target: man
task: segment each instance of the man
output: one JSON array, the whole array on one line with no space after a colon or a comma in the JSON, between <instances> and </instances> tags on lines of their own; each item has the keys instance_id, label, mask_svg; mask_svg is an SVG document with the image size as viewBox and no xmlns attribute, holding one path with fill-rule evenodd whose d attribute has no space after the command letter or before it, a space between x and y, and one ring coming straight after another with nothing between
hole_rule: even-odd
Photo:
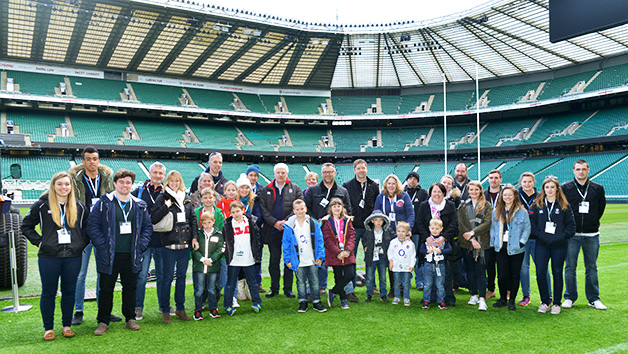
<instances>
[{"instance_id":1,"label":"man","mask_svg":"<svg viewBox=\"0 0 628 354\"><path fill-rule=\"evenodd\" d=\"M428 196L427 191L419 186L420 176L417 172L413 171L407 175L405 182L406 182L405 191L410 196L414 209L415 215L419 215L418 213L420 205L423 201L427 200ZM423 272L422 263L419 256L417 258L417 262L415 266L415 282L417 290L422 291L423 289ZM419 238L418 234L413 234L411 238L415 245L415 249L419 249Z\"/></svg>"},{"instance_id":2,"label":"man","mask_svg":"<svg viewBox=\"0 0 628 354\"><path fill-rule=\"evenodd\" d=\"M262 234L264 242L268 244L270 253L269 270L271 277L271 289L265 296L269 298L276 296L279 292L280 265L282 253L283 225L293 213L293 202L298 199L303 199L303 194L299 186L291 182L288 177L289 169L287 165L283 163L279 163L274 166L274 174L275 178L265 187L261 191L259 196L263 219ZM293 271L284 265L283 287L285 296L293 299L295 296L292 290L293 280Z\"/></svg>"},{"instance_id":3,"label":"man","mask_svg":"<svg viewBox=\"0 0 628 354\"><path fill-rule=\"evenodd\" d=\"M486 200L490 202L494 209L501 190L502 176L501 171L494 169L488 173L489 187L484 193ZM486 300L495 296L496 261L496 254L494 248L490 247L488 250L489 256L487 260L487 287Z\"/></svg>"},{"instance_id":4,"label":"man","mask_svg":"<svg viewBox=\"0 0 628 354\"><path fill-rule=\"evenodd\" d=\"M600 220L604 212L606 204L605 192L603 186L588 179L589 165L585 160L579 160L574 163L573 171L575 176L574 180L563 184L562 189L571 206L576 223L576 233L574 237L568 240L565 274L566 287L565 300L562 305L563 308L571 308L578 297L576 275L578 256L581 247L583 252L585 271L585 288L586 296L589 306L599 310L606 310L607 308L601 301L599 297L599 287L597 267L597 260L600 246L599 237Z\"/></svg>"},{"instance_id":5,"label":"man","mask_svg":"<svg viewBox=\"0 0 628 354\"><path fill-rule=\"evenodd\" d=\"M142 269L138 275L135 305L135 319L138 321L143 319L143 313L145 293L145 289L147 281L147 275L150 267L151 257L154 258L158 303L159 305L160 288L163 275L162 270L163 259L162 252L163 247L161 241L160 233L153 232L149 246L146 250L143 255ZM161 162L154 162L149 169L149 179L131 193L135 197L142 200L146 203L148 210L151 210L156 199L163 189L162 183L165 176L166 168Z\"/></svg>"},{"instance_id":6,"label":"man","mask_svg":"<svg viewBox=\"0 0 628 354\"><path fill-rule=\"evenodd\" d=\"M210 154L208 162L210 166L204 171L212 176L214 184L214 190L221 195L225 194L224 193L224 185L228 180L223 174L221 170L223 162L223 155L219 152L214 152ZM198 188L198 182L199 176L197 176L192 183L190 189L190 193L195 192Z\"/></svg>"},{"instance_id":7,"label":"man","mask_svg":"<svg viewBox=\"0 0 628 354\"><path fill-rule=\"evenodd\" d=\"M377 183L371 179L367 177L368 170L366 161L362 159L356 159L353 164L353 170L355 174L354 178L344 183L343 186L348 191L350 200L353 207L353 219L352 223L355 230L355 250L357 250L360 242L366 230L364 224L365 219L373 212L375 201L379 193L379 187ZM356 281L356 276L351 283L347 284L345 288L347 295L347 299L352 302L358 302L358 299L354 292Z\"/></svg>"},{"instance_id":8,"label":"man","mask_svg":"<svg viewBox=\"0 0 628 354\"><path fill-rule=\"evenodd\" d=\"M73 181L76 197L85 204L88 209L91 209L98 199L103 195L114 190L113 182L112 178L113 170L106 166L100 164L99 153L97 149L92 146L86 146L82 153L83 162L69 169L68 173L73 177ZM84 308L85 286L89 263L93 247L91 241L83 251L82 258L81 269L78 276L75 297L75 313L72 321L72 325L79 325L83 322ZM99 285L99 275L97 275L96 292L98 301ZM122 320L119 316L112 316L112 322L118 322Z\"/></svg>"},{"instance_id":9,"label":"man","mask_svg":"<svg viewBox=\"0 0 628 354\"><path fill-rule=\"evenodd\" d=\"M122 285L122 312L126 321L125 327L134 331L141 329L136 321L134 307L136 296L137 277L142 267L142 257L151 240L153 229L146 203L140 199L133 197L130 193L135 177L135 173L121 168L115 174L113 178L115 191L102 196L96 203L88 219L87 232L97 251L97 270L101 277L100 301L97 318L98 324L94 334L98 336L103 334L109 329L110 317L113 304L113 295L117 280L119 275Z\"/></svg>"},{"instance_id":10,"label":"man","mask_svg":"<svg viewBox=\"0 0 628 354\"><path fill-rule=\"evenodd\" d=\"M461 192L461 200L467 200L469 197L467 189L467 185L470 180L468 177L468 170L467 165L463 163L460 163L456 165L454 173L455 173L454 184L453 188L458 188Z\"/></svg>"},{"instance_id":11,"label":"man","mask_svg":"<svg viewBox=\"0 0 628 354\"><path fill-rule=\"evenodd\" d=\"M255 165L251 165L247 168L246 175L250 182L252 191L257 195L259 196L263 187L259 182L258 184L259 174L259 166Z\"/></svg>"}]
</instances>

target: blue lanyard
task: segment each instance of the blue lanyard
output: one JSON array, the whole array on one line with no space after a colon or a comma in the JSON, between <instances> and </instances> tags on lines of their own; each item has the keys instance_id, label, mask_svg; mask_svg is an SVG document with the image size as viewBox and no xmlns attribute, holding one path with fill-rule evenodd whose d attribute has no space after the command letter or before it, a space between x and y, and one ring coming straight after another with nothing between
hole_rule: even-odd
<instances>
[{"instance_id":1,"label":"blue lanyard","mask_svg":"<svg viewBox=\"0 0 628 354\"><path fill-rule=\"evenodd\" d=\"M99 191L100 178L100 174L98 174L96 178L96 182L95 187L92 183L90 178L88 178L86 174L82 174L84 179L87 183L93 198L97 198L98 196L97 192Z\"/></svg>"},{"instance_id":2,"label":"blue lanyard","mask_svg":"<svg viewBox=\"0 0 628 354\"><path fill-rule=\"evenodd\" d=\"M529 203L528 202L523 195L524 194L519 193L521 197L521 198L526 205L527 206L527 210L529 211L531 207L531 204Z\"/></svg>"},{"instance_id":3,"label":"blue lanyard","mask_svg":"<svg viewBox=\"0 0 628 354\"><path fill-rule=\"evenodd\" d=\"M130 200L129 198L126 202L122 203L116 195L114 195L122 211L123 217L124 217L124 221L127 222L128 221L128 217L131 211L132 207L132 202L130 205L128 212L125 212L126 205L129 204Z\"/></svg>"}]
</instances>

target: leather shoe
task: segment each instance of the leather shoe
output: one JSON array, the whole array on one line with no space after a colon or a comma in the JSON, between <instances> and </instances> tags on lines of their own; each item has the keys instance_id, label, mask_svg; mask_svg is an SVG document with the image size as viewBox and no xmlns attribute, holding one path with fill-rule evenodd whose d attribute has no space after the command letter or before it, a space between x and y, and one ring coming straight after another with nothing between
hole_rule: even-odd
<instances>
[{"instance_id":1,"label":"leather shoe","mask_svg":"<svg viewBox=\"0 0 628 354\"><path fill-rule=\"evenodd\" d=\"M67 338L71 338L75 336L75 333L68 327L64 327L62 330L62 335Z\"/></svg>"},{"instance_id":2,"label":"leather shoe","mask_svg":"<svg viewBox=\"0 0 628 354\"><path fill-rule=\"evenodd\" d=\"M55 335L53 330L49 330L45 331L43 338L46 341L51 341L55 339Z\"/></svg>"},{"instance_id":3,"label":"leather shoe","mask_svg":"<svg viewBox=\"0 0 628 354\"><path fill-rule=\"evenodd\" d=\"M353 302L355 303L359 302L359 300L357 296L353 293L349 293L351 294L347 294L347 299L349 302Z\"/></svg>"},{"instance_id":4,"label":"leather shoe","mask_svg":"<svg viewBox=\"0 0 628 354\"><path fill-rule=\"evenodd\" d=\"M122 320L122 318L118 316L111 314L110 317L110 322L121 322Z\"/></svg>"},{"instance_id":5,"label":"leather shoe","mask_svg":"<svg viewBox=\"0 0 628 354\"><path fill-rule=\"evenodd\" d=\"M182 320L185 321L189 321L191 320L189 316L186 314L185 310L181 311L175 311L177 317Z\"/></svg>"},{"instance_id":6,"label":"leather shoe","mask_svg":"<svg viewBox=\"0 0 628 354\"><path fill-rule=\"evenodd\" d=\"M285 291L284 294L286 297L291 298L295 298L295 294L291 291Z\"/></svg>"},{"instance_id":7,"label":"leather shoe","mask_svg":"<svg viewBox=\"0 0 628 354\"><path fill-rule=\"evenodd\" d=\"M267 292L265 295L266 298L271 298L276 296L277 294L277 293L271 290L272 291Z\"/></svg>"},{"instance_id":8,"label":"leather shoe","mask_svg":"<svg viewBox=\"0 0 628 354\"><path fill-rule=\"evenodd\" d=\"M83 312L81 311L76 311L72 320L71 325L74 326L82 324L83 318Z\"/></svg>"},{"instance_id":9,"label":"leather shoe","mask_svg":"<svg viewBox=\"0 0 628 354\"><path fill-rule=\"evenodd\" d=\"M259 293L266 293L267 291L268 290L264 289L262 285L260 283L258 286Z\"/></svg>"},{"instance_id":10,"label":"leather shoe","mask_svg":"<svg viewBox=\"0 0 628 354\"><path fill-rule=\"evenodd\" d=\"M170 313L162 313L162 322L168 324L170 324L172 322Z\"/></svg>"}]
</instances>

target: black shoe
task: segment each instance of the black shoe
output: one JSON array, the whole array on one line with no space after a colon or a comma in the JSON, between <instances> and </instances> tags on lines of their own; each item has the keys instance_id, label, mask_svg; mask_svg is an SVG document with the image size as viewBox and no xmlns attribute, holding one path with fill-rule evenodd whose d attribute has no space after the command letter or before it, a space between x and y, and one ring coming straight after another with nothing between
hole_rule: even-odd
<instances>
[{"instance_id":1,"label":"black shoe","mask_svg":"<svg viewBox=\"0 0 628 354\"><path fill-rule=\"evenodd\" d=\"M506 307L507 305L507 304L506 300L502 299L498 299L493 305L493 307L497 308Z\"/></svg>"},{"instance_id":2,"label":"black shoe","mask_svg":"<svg viewBox=\"0 0 628 354\"><path fill-rule=\"evenodd\" d=\"M372 300L372 295L367 295L366 300L365 298L365 302L371 302Z\"/></svg>"},{"instance_id":3,"label":"black shoe","mask_svg":"<svg viewBox=\"0 0 628 354\"><path fill-rule=\"evenodd\" d=\"M299 305L298 312L301 313L305 313L308 309L308 303L306 302L300 302Z\"/></svg>"},{"instance_id":4,"label":"black shoe","mask_svg":"<svg viewBox=\"0 0 628 354\"><path fill-rule=\"evenodd\" d=\"M291 291L284 291L284 295L289 298L295 298L295 294Z\"/></svg>"},{"instance_id":5,"label":"black shoe","mask_svg":"<svg viewBox=\"0 0 628 354\"><path fill-rule=\"evenodd\" d=\"M271 298L276 296L277 294L277 292L276 292L272 290L268 292L265 295L266 298Z\"/></svg>"},{"instance_id":6,"label":"black shoe","mask_svg":"<svg viewBox=\"0 0 628 354\"><path fill-rule=\"evenodd\" d=\"M122 318L118 316L111 314L110 317L110 322L121 322L122 320Z\"/></svg>"},{"instance_id":7,"label":"black shoe","mask_svg":"<svg viewBox=\"0 0 628 354\"><path fill-rule=\"evenodd\" d=\"M515 301L511 299L508 303L508 310L516 311L514 310L516 310L516 306Z\"/></svg>"},{"instance_id":8,"label":"black shoe","mask_svg":"<svg viewBox=\"0 0 628 354\"><path fill-rule=\"evenodd\" d=\"M359 302L359 300L357 296L353 293L349 293L351 294L347 294L347 300L350 302L355 302L355 303Z\"/></svg>"},{"instance_id":9,"label":"black shoe","mask_svg":"<svg viewBox=\"0 0 628 354\"><path fill-rule=\"evenodd\" d=\"M84 312L80 311L75 312L75 313L71 323L73 327L74 326L82 324L83 318L83 313Z\"/></svg>"},{"instance_id":10,"label":"black shoe","mask_svg":"<svg viewBox=\"0 0 628 354\"><path fill-rule=\"evenodd\" d=\"M327 310L322 303L323 302L317 302L313 304L314 311L315 310L319 312L326 312Z\"/></svg>"},{"instance_id":11,"label":"black shoe","mask_svg":"<svg viewBox=\"0 0 628 354\"><path fill-rule=\"evenodd\" d=\"M390 301L389 300L387 296L385 295L384 295L380 297L381 301L386 303Z\"/></svg>"}]
</instances>

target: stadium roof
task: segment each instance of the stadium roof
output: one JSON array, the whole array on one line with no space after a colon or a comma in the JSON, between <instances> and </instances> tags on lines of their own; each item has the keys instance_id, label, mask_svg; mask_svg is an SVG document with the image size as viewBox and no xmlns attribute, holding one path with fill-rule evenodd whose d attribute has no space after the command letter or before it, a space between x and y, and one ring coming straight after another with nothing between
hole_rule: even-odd
<instances>
[{"instance_id":1,"label":"stadium roof","mask_svg":"<svg viewBox=\"0 0 628 354\"><path fill-rule=\"evenodd\" d=\"M548 0L493 1L469 11L428 21L371 25L337 25L308 23L245 11L176 0L36 0L5 0L0 3L0 58L87 68L238 84L317 89L342 88L414 87L442 83L444 75L447 82L463 82L473 80L477 63L480 80L552 70L628 53L628 24L553 44L549 42Z\"/></svg>"}]
</instances>

